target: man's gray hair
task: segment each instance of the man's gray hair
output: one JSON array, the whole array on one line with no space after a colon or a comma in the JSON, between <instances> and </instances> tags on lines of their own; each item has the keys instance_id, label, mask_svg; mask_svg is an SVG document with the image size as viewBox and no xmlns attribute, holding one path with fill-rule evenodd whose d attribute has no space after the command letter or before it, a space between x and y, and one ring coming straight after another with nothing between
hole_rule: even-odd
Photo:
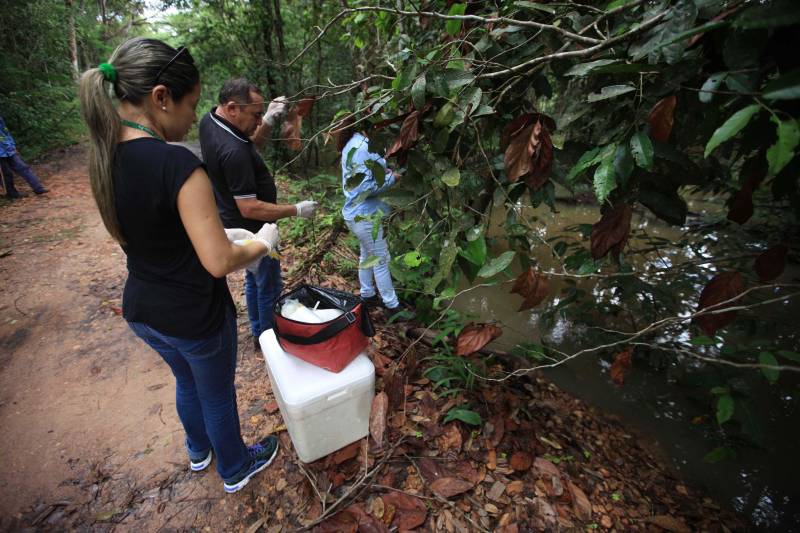
<instances>
[{"instance_id":1,"label":"man's gray hair","mask_svg":"<svg viewBox=\"0 0 800 533\"><path fill-rule=\"evenodd\" d=\"M229 79L225 82L219 92L219 104L223 105L230 101L233 101L240 104L248 104L252 102L250 93L254 92L258 94L262 94L259 88L247 79L243 77Z\"/></svg>"}]
</instances>

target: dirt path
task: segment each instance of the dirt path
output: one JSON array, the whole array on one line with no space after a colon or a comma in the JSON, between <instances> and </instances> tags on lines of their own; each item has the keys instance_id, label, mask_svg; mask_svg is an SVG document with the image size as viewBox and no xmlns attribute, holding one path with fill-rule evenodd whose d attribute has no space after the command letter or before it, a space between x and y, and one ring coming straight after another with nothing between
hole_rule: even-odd
<instances>
[{"instance_id":1,"label":"dirt path","mask_svg":"<svg viewBox=\"0 0 800 533\"><path fill-rule=\"evenodd\" d=\"M453 397L437 394L410 362L427 356L424 350L396 365L407 344L394 327L380 327L370 351L390 403L386 441L403 445L382 448L367 439L300 469L272 396L261 357L252 352L244 313L241 274L228 277L239 311L239 360L237 379L240 417L246 442L277 431L283 447L274 464L239 493L225 496L216 472L188 473L181 427L175 412L173 378L158 356L133 336L120 315L120 298L125 276L124 256L104 230L91 198L85 166L85 148L78 146L53 154L36 169L52 193L0 205L0 454L0 531L23 529L115 531L292 531L316 518L352 487L365 489L346 510L321 526L320 531L389 531L389 526L420 531L607 531L740 531L739 522L700 491L683 483L641 436L563 392L541 378L459 393ZM469 401L485 421L479 429L442 419L451 407ZM309 274L311 281L352 289L354 282L343 279L323 260L322 268ZM291 268L293 257L309 257L309 252L285 249L284 269ZM365 459L378 469L364 484Z\"/></svg>"}]
</instances>

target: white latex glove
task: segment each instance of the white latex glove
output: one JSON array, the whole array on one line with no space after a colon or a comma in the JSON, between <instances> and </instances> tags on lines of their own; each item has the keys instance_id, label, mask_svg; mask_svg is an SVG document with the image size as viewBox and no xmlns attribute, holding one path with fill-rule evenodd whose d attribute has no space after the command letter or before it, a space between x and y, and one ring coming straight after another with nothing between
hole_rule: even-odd
<instances>
[{"instance_id":1,"label":"white latex glove","mask_svg":"<svg viewBox=\"0 0 800 533\"><path fill-rule=\"evenodd\" d=\"M229 241L238 244L245 244L243 243L238 243L235 241L241 241L250 240L254 239L254 234L246 229L238 228L234 228L230 229L226 228L224 230Z\"/></svg>"},{"instance_id":2,"label":"white latex glove","mask_svg":"<svg viewBox=\"0 0 800 533\"><path fill-rule=\"evenodd\" d=\"M268 248L267 255L277 255L277 250L280 240L277 225L272 223L265 223L259 231L254 235L253 239L264 243Z\"/></svg>"},{"instance_id":3,"label":"white latex glove","mask_svg":"<svg viewBox=\"0 0 800 533\"><path fill-rule=\"evenodd\" d=\"M284 96L279 96L270 102L262 119L265 123L271 127L275 126L279 118L286 112L288 105L288 99Z\"/></svg>"},{"instance_id":4,"label":"white latex glove","mask_svg":"<svg viewBox=\"0 0 800 533\"><path fill-rule=\"evenodd\" d=\"M314 216L318 203L315 201L309 200L305 200L295 204L295 207L297 212L297 216L305 218L311 218Z\"/></svg>"}]
</instances>

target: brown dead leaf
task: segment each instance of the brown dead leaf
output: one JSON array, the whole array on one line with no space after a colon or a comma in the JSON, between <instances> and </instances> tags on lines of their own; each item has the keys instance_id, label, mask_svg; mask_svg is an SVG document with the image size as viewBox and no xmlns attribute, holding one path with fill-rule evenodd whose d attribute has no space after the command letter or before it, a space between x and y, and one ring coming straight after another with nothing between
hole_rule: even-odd
<instances>
[{"instance_id":1,"label":"brown dead leaf","mask_svg":"<svg viewBox=\"0 0 800 533\"><path fill-rule=\"evenodd\" d=\"M518 118L509 125L506 130L509 134L510 140L504 154L504 162L508 180L513 183L523 177L530 187L535 190L539 188L547 181L552 164L553 152L552 142L547 124L552 123L552 119L538 114L529 114ZM521 123L525 126L515 131L517 123Z\"/></svg>"},{"instance_id":2,"label":"brown dead leaf","mask_svg":"<svg viewBox=\"0 0 800 533\"><path fill-rule=\"evenodd\" d=\"M512 524L505 525L495 530L495 533L519 533L519 529L517 524L516 523L512 523Z\"/></svg>"},{"instance_id":3,"label":"brown dead leaf","mask_svg":"<svg viewBox=\"0 0 800 533\"><path fill-rule=\"evenodd\" d=\"M497 455L495 449L490 449L487 453L486 465L489 470L495 470L497 467Z\"/></svg>"},{"instance_id":4,"label":"brown dead leaf","mask_svg":"<svg viewBox=\"0 0 800 533\"><path fill-rule=\"evenodd\" d=\"M430 487L433 492L444 498L449 498L467 491L471 489L474 485L462 479L453 477L443 477L431 483Z\"/></svg>"},{"instance_id":5,"label":"brown dead leaf","mask_svg":"<svg viewBox=\"0 0 800 533\"><path fill-rule=\"evenodd\" d=\"M264 409L267 413L272 414L279 410L279 406L277 402L273 400L269 402L264 405Z\"/></svg>"},{"instance_id":6,"label":"brown dead leaf","mask_svg":"<svg viewBox=\"0 0 800 533\"><path fill-rule=\"evenodd\" d=\"M370 433L378 446L382 446L386 426L388 407L388 397L386 393L382 391L375 396L372 403L369 425Z\"/></svg>"},{"instance_id":7,"label":"brown dead leaf","mask_svg":"<svg viewBox=\"0 0 800 533\"><path fill-rule=\"evenodd\" d=\"M334 515L315 527L312 531L314 533L356 533L358 529L358 521L351 513L343 511Z\"/></svg>"},{"instance_id":8,"label":"brown dead leaf","mask_svg":"<svg viewBox=\"0 0 800 533\"><path fill-rule=\"evenodd\" d=\"M633 350L632 346L622 351L617 353L611 366L609 373L611 378L617 386L622 386L624 383L625 374L631 367L631 362Z\"/></svg>"},{"instance_id":9,"label":"brown dead leaf","mask_svg":"<svg viewBox=\"0 0 800 533\"><path fill-rule=\"evenodd\" d=\"M418 139L420 115L420 111L413 111L404 120L398 137L386 153L385 157L388 158L402 151L406 151L415 145Z\"/></svg>"},{"instance_id":10,"label":"brown dead leaf","mask_svg":"<svg viewBox=\"0 0 800 533\"><path fill-rule=\"evenodd\" d=\"M737 271L719 273L711 279L701 293L698 306L698 311L709 307L714 306L737 296L744 291L744 283L742 275ZM736 310L726 312L699 316L693 319L708 336L713 337L717 330L726 326L736 318ZM718 309L737 304L733 303L715 307Z\"/></svg>"},{"instance_id":11,"label":"brown dead leaf","mask_svg":"<svg viewBox=\"0 0 800 533\"><path fill-rule=\"evenodd\" d=\"M677 101L677 97L673 95L659 100L652 108L649 115L650 131L650 137L654 140L667 144L674 122L674 113Z\"/></svg>"},{"instance_id":12,"label":"brown dead leaf","mask_svg":"<svg viewBox=\"0 0 800 533\"><path fill-rule=\"evenodd\" d=\"M591 254L594 260L600 259L606 255L610 249L616 254L620 253L627 242L629 236L632 211L631 206L626 204L620 204L603 214L600 220L593 225L592 231L590 239L591 243Z\"/></svg>"},{"instance_id":13,"label":"brown dead leaf","mask_svg":"<svg viewBox=\"0 0 800 533\"><path fill-rule=\"evenodd\" d=\"M429 458L425 457L418 460L417 465L418 466L422 476L425 480L429 484L442 477L443 477L442 470L439 465L439 462Z\"/></svg>"},{"instance_id":14,"label":"brown dead leaf","mask_svg":"<svg viewBox=\"0 0 800 533\"><path fill-rule=\"evenodd\" d=\"M316 96L310 96L302 99L295 105L296 111L299 117L305 117L309 116L313 107L314 103L316 99Z\"/></svg>"},{"instance_id":15,"label":"brown dead leaf","mask_svg":"<svg viewBox=\"0 0 800 533\"><path fill-rule=\"evenodd\" d=\"M395 509L394 518L391 524L401 530L410 530L422 525L427 517L427 508L421 499L399 492L393 491L381 496L385 505L392 505Z\"/></svg>"},{"instance_id":16,"label":"brown dead leaf","mask_svg":"<svg viewBox=\"0 0 800 533\"><path fill-rule=\"evenodd\" d=\"M521 480L516 480L509 483L506 487L506 493L511 496L518 494L522 492L524 488L524 482Z\"/></svg>"},{"instance_id":17,"label":"brown dead leaf","mask_svg":"<svg viewBox=\"0 0 800 533\"><path fill-rule=\"evenodd\" d=\"M766 282L774 280L782 274L785 268L788 249L786 245L780 244L772 247L762 253L756 258L754 268L759 277L762 282Z\"/></svg>"},{"instance_id":18,"label":"brown dead leaf","mask_svg":"<svg viewBox=\"0 0 800 533\"><path fill-rule=\"evenodd\" d=\"M361 440L354 442L336 452L333 457L334 463L338 465L347 461L354 458L358 454L361 444Z\"/></svg>"},{"instance_id":19,"label":"brown dead leaf","mask_svg":"<svg viewBox=\"0 0 800 533\"><path fill-rule=\"evenodd\" d=\"M343 510L343 513L349 513L356 519L358 527L358 533L388 533L389 529L386 525L371 514L366 511L363 503L355 503L357 504L352 504Z\"/></svg>"},{"instance_id":20,"label":"brown dead leaf","mask_svg":"<svg viewBox=\"0 0 800 533\"><path fill-rule=\"evenodd\" d=\"M754 212L754 207L752 198L753 190L750 186L744 185L736 193L731 203L727 216L728 219L741 225L747 222L752 216Z\"/></svg>"},{"instance_id":21,"label":"brown dead leaf","mask_svg":"<svg viewBox=\"0 0 800 533\"><path fill-rule=\"evenodd\" d=\"M691 529L678 519L667 515L657 515L644 518L644 520L670 532L675 533L691 533Z\"/></svg>"},{"instance_id":22,"label":"brown dead leaf","mask_svg":"<svg viewBox=\"0 0 800 533\"><path fill-rule=\"evenodd\" d=\"M494 324L480 324L470 323L464 327L458 336L457 340L456 355L463 356L471 354L480 350L488 343L502 335L502 330Z\"/></svg>"},{"instance_id":23,"label":"brown dead leaf","mask_svg":"<svg viewBox=\"0 0 800 533\"><path fill-rule=\"evenodd\" d=\"M558 469L555 464L548 460L541 457L536 457L533 463L534 471L540 476L560 476L560 473Z\"/></svg>"},{"instance_id":24,"label":"brown dead leaf","mask_svg":"<svg viewBox=\"0 0 800 533\"><path fill-rule=\"evenodd\" d=\"M457 425L454 421L444 426L444 431L442 435L437 438L437 443L439 450L445 451L452 450L459 452L462 446L462 437Z\"/></svg>"},{"instance_id":25,"label":"brown dead leaf","mask_svg":"<svg viewBox=\"0 0 800 533\"><path fill-rule=\"evenodd\" d=\"M511 291L512 294L520 294L524 299L518 311L530 309L540 304L547 296L549 292L549 285L545 276L539 273L532 267L518 276Z\"/></svg>"},{"instance_id":26,"label":"brown dead leaf","mask_svg":"<svg viewBox=\"0 0 800 533\"><path fill-rule=\"evenodd\" d=\"M524 451L518 451L513 453L510 459L509 463L512 469L516 471L526 471L530 469L533 463L533 459L531 455Z\"/></svg>"},{"instance_id":27,"label":"brown dead leaf","mask_svg":"<svg viewBox=\"0 0 800 533\"><path fill-rule=\"evenodd\" d=\"M394 413L402 409L405 399L405 389L406 375L396 365L389 368L384 375L384 389L387 394L389 402L388 409L388 413Z\"/></svg>"},{"instance_id":28,"label":"brown dead leaf","mask_svg":"<svg viewBox=\"0 0 800 533\"><path fill-rule=\"evenodd\" d=\"M592 514L592 506L583 490L570 481L567 481L576 514L581 520L586 521L591 520Z\"/></svg>"}]
</instances>

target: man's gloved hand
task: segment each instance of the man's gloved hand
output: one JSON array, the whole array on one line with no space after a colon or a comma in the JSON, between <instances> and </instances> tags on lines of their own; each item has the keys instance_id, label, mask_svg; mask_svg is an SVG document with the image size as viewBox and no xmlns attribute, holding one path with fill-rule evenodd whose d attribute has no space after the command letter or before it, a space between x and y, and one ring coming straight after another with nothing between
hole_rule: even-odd
<instances>
[{"instance_id":1,"label":"man's gloved hand","mask_svg":"<svg viewBox=\"0 0 800 533\"><path fill-rule=\"evenodd\" d=\"M271 127L275 126L279 119L286 111L288 107L288 99L284 96L279 96L270 102L262 119L265 123Z\"/></svg>"},{"instance_id":2,"label":"man's gloved hand","mask_svg":"<svg viewBox=\"0 0 800 533\"><path fill-rule=\"evenodd\" d=\"M297 212L297 216L305 218L311 218L314 216L318 203L315 201L309 200L305 200L295 204L295 207Z\"/></svg>"}]
</instances>

